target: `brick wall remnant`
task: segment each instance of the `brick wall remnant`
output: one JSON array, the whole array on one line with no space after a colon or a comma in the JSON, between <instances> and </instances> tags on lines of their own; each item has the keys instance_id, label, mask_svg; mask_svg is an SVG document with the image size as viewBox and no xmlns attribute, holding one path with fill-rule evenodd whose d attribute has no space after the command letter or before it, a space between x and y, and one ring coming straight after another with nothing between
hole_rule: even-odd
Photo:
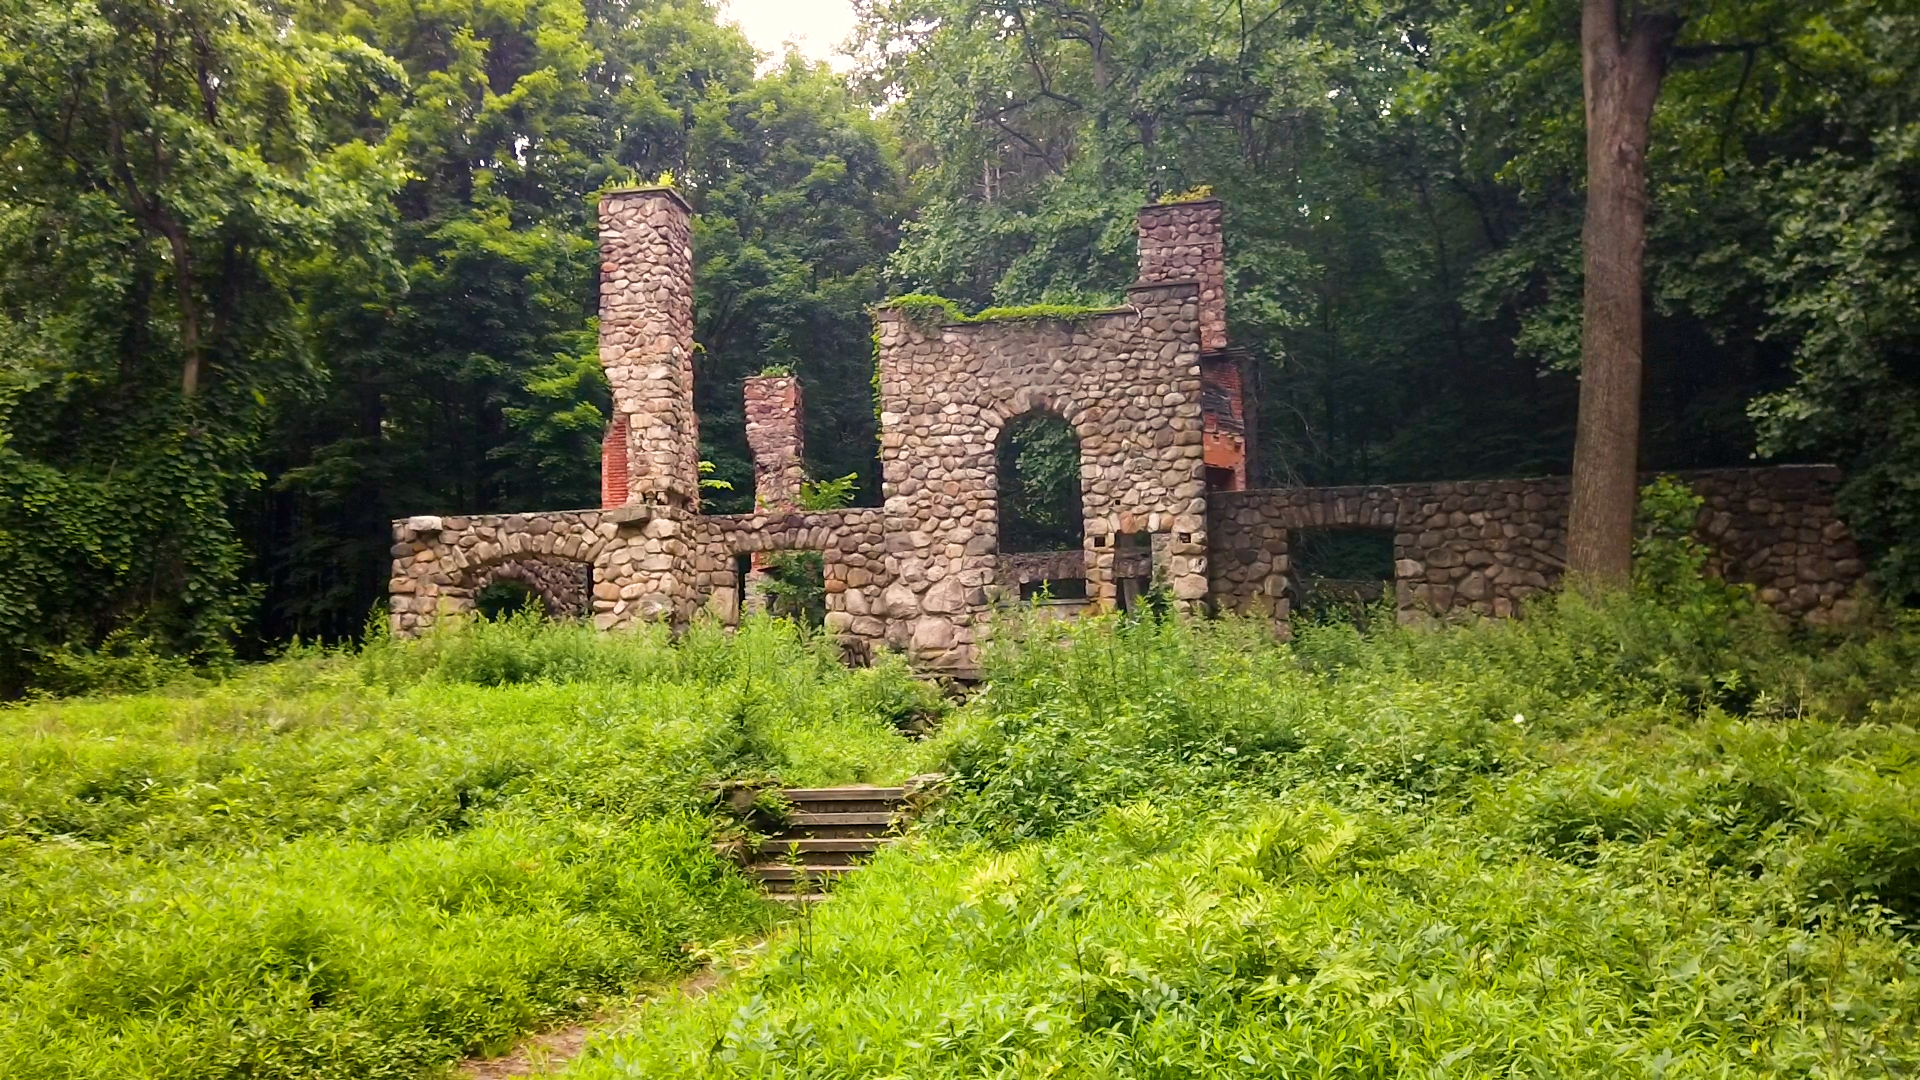
<instances>
[{"instance_id":1,"label":"brick wall remnant","mask_svg":"<svg viewBox=\"0 0 1920 1080\"><path fill-rule=\"evenodd\" d=\"M605 509L625 505L629 498L627 421L626 416L616 410L606 426L602 447L601 507Z\"/></svg>"},{"instance_id":2,"label":"brick wall remnant","mask_svg":"<svg viewBox=\"0 0 1920 1080\"><path fill-rule=\"evenodd\" d=\"M806 478L803 461L803 423L801 389L797 378L790 375L761 375L746 379L743 385L746 437L753 459L756 505L770 509L791 509Z\"/></svg>"},{"instance_id":3,"label":"brick wall remnant","mask_svg":"<svg viewBox=\"0 0 1920 1080\"><path fill-rule=\"evenodd\" d=\"M1245 490L1248 486L1248 434L1245 415L1240 359L1231 353L1222 352L1203 355L1201 363L1204 461L1209 471L1209 490ZM1215 476L1224 478L1223 484L1212 480Z\"/></svg>"}]
</instances>

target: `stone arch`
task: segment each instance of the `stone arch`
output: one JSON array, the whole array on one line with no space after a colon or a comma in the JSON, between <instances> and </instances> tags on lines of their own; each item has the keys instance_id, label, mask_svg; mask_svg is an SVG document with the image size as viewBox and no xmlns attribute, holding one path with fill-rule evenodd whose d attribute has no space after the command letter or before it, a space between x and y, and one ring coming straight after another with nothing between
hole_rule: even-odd
<instances>
[{"instance_id":1,"label":"stone arch","mask_svg":"<svg viewBox=\"0 0 1920 1080\"><path fill-rule=\"evenodd\" d=\"M1072 395L1041 387L1023 386L995 400L983 401L980 406L982 420L986 425L990 439L997 445L1003 431L1008 423L1035 412L1045 412L1060 417L1071 427L1079 440L1084 442L1097 431L1086 410Z\"/></svg>"},{"instance_id":2,"label":"stone arch","mask_svg":"<svg viewBox=\"0 0 1920 1080\"><path fill-rule=\"evenodd\" d=\"M463 610L473 610L479 593L496 582L515 581L522 583L538 596L549 619L584 619L592 614L593 563L558 555L523 552L478 565L467 567L454 587L447 590L447 595Z\"/></svg>"}]
</instances>

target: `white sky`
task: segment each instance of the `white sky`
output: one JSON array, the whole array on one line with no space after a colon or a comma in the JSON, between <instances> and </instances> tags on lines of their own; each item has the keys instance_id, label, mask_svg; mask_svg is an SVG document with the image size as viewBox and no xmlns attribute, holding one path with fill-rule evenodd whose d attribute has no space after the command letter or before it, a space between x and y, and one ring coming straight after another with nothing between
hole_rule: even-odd
<instances>
[{"instance_id":1,"label":"white sky","mask_svg":"<svg viewBox=\"0 0 1920 1080\"><path fill-rule=\"evenodd\" d=\"M784 53L784 42L792 40L809 59L830 61L836 69L844 69L848 63L845 57L835 55L833 50L851 34L854 26L854 14L849 0L725 0L722 16L737 22L756 48L776 59Z\"/></svg>"}]
</instances>

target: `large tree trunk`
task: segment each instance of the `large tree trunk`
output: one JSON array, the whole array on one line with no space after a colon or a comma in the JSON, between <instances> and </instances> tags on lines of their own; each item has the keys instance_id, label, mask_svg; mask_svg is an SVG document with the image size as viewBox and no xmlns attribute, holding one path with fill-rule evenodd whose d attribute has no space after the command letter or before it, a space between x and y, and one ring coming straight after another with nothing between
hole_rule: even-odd
<instances>
[{"instance_id":1,"label":"large tree trunk","mask_svg":"<svg viewBox=\"0 0 1920 1080\"><path fill-rule=\"evenodd\" d=\"M1682 22L1678 16L1664 12L1642 12L1623 28L1620 0L1583 0L1582 48L1587 130L1588 199L1583 230L1585 276L1581 382L1568 533L1568 569L1575 582L1585 587L1619 586L1628 580L1636 498L1643 341L1643 272L1648 201L1645 168L1651 118L1669 50Z\"/></svg>"}]
</instances>

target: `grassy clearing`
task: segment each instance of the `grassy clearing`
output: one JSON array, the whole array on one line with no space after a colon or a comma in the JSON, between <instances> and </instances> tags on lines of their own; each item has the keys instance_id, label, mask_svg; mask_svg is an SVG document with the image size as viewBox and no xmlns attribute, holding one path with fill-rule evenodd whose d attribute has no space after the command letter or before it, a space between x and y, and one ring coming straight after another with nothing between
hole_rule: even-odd
<instances>
[{"instance_id":1,"label":"grassy clearing","mask_svg":"<svg viewBox=\"0 0 1920 1080\"><path fill-rule=\"evenodd\" d=\"M895 780L915 769L914 747L893 725L932 702L897 666L855 673L783 624L758 622L732 638L702 628L676 646L656 635L611 636L520 622L476 626L414 644L379 642L358 655L304 653L219 685L109 699L45 702L0 712L0 1011L0 1075L27 1077L419 1077L471 1050L500 1048L521 1033L692 968L712 951L768 931L776 915L743 880L713 857L703 784L721 777L774 776L800 785Z\"/></svg>"},{"instance_id":2,"label":"grassy clearing","mask_svg":"<svg viewBox=\"0 0 1920 1080\"><path fill-rule=\"evenodd\" d=\"M1920 1067L1920 842L1919 633L1910 625L1848 640L1794 640L1744 605L1696 597L1697 603L1564 602L1525 621L1428 633L1316 627L1291 646L1266 644L1249 626L1093 622L1036 632L994 658L992 689L952 720L936 748L953 777L953 795L912 844L884 855L799 930L786 932L714 998L653 1008L571 1071L575 1077L889 1077L1910 1076Z\"/></svg>"}]
</instances>

